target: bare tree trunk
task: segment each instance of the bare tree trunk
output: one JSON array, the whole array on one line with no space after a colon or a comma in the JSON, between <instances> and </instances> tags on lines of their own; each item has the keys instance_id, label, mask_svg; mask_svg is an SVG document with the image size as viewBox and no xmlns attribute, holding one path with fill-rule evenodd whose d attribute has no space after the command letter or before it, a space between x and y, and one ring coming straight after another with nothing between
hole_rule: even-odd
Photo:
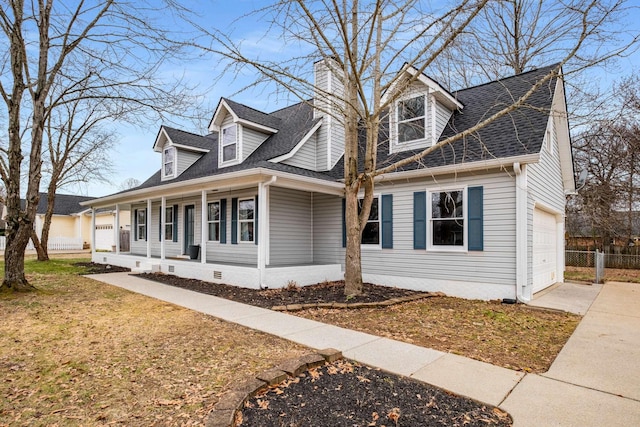
<instances>
[{"instance_id":1,"label":"bare tree trunk","mask_svg":"<svg viewBox=\"0 0 640 427\"><path fill-rule=\"evenodd\" d=\"M361 234L360 222L358 214L358 189L348 185L345 192L346 200L345 212L346 238L345 267L345 295L349 296L360 295L363 291L363 286L361 262Z\"/></svg>"},{"instance_id":2,"label":"bare tree trunk","mask_svg":"<svg viewBox=\"0 0 640 427\"><path fill-rule=\"evenodd\" d=\"M38 261L46 261L48 260L48 256L47 251L43 249L47 247L43 245L42 241L38 238L36 230L34 228L31 235L31 239L34 245L35 249L37 253L37 257Z\"/></svg>"}]
</instances>

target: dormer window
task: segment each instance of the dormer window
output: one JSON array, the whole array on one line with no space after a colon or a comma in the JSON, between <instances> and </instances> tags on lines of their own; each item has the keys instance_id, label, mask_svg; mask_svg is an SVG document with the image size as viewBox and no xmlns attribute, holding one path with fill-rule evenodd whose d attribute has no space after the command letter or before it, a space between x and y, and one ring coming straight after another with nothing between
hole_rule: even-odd
<instances>
[{"instance_id":1,"label":"dormer window","mask_svg":"<svg viewBox=\"0 0 640 427\"><path fill-rule=\"evenodd\" d=\"M168 147L163 150L163 177L175 177L175 165L176 149L173 147Z\"/></svg>"},{"instance_id":2,"label":"dormer window","mask_svg":"<svg viewBox=\"0 0 640 427\"><path fill-rule=\"evenodd\" d=\"M222 162L225 162L237 160L238 148L238 138L237 125L233 125L229 126L222 129Z\"/></svg>"},{"instance_id":3,"label":"dormer window","mask_svg":"<svg viewBox=\"0 0 640 427\"><path fill-rule=\"evenodd\" d=\"M398 101L397 106L397 127L398 143L403 143L418 140L425 139L426 126L425 105L425 97L422 95L416 97L404 100Z\"/></svg>"}]
</instances>

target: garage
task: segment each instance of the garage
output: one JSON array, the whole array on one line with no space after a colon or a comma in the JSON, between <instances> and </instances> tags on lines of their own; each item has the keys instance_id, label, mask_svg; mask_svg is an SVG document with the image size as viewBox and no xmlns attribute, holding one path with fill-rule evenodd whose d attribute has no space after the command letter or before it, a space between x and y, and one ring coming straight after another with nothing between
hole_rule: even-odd
<instances>
[{"instance_id":1,"label":"garage","mask_svg":"<svg viewBox=\"0 0 640 427\"><path fill-rule=\"evenodd\" d=\"M538 208L534 209L533 224L533 293L538 292L552 285L558 281L557 274L557 227L555 215L546 211Z\"/></svg>"},{"instance_id":2,"label":"garage","mask_svg":"<svg viewBox=\"0 0 640 427\"><path fill-rule=\"evenodd\" d=\"M114 244L115 246L114 237L113 225L109 224L104 224L100 225L96 225L95 236L96 240L96 244L95 246L96 250L106 250L111 251Z\"/></svg>"}]
</instances>

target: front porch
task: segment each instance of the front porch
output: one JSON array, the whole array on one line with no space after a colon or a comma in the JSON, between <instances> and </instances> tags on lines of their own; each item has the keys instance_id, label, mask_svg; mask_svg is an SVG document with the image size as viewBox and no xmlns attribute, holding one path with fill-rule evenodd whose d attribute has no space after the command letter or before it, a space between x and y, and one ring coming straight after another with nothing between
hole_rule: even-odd
<instances>
[{"instance_id":1,"label":"front porch","mask_svg":"<svg viewBox=\"0 0 640 427\"><path fill-rule=\"evenodd\" d=\"M322 282L326 280L330 281L343 279L343 274L341 264L313 264L278 266L266 266L262 271L256 264L227 263L175 258L150 257L125 253L92 252L92 262L115 265L130 268L134 271L143 272L158 272L217 283L231 284L243 287L257 289L262 287L277 288L286 286L289 282L295 282L299 287Z\"/></svg>"}]
</instances>

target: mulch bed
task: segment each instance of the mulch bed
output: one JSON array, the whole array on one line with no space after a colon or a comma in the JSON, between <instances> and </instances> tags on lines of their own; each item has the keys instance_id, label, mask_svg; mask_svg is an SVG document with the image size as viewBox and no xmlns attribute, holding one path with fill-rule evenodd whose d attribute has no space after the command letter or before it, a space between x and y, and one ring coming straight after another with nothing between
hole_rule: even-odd
<instances>
[{"instance_id":1,"label":"mulch bed","mask_svg":"<svg viewBox=\"0 0 640 427\"><path fill-rule=\"evenodd\" d=\"M132 271L128 268L106 264L102 264L91 262L78 262L73 264L75 266L83 267L87 270L85 274L100 274L105 273L124 272L128 272Z\"/></svg>"},{"instance_id":2,"label":"mulch bed","mask_svg":"<svg viewBox=\"0 0 640 427\"><path fill-rule=\"evenodd\" d=\"M314 285L300 287L296 286L290 286L286 288L257 290L222 284L218 284L194 279L181 278L177 276L159 273L141 273L140 277L170 285L203 293L263 308L271 308L275 306L337 302L348 303L360 303L379 302L421 293L409 290L370 284L364 284L364 295L347 298L344 292L344 281L326 282Z\"/></svg>"},{"instance_id":3,"label":"mulch bed","mask_svg":"<svg viewBox=\"0 0 640 427\"><path fill-rule=\"evenodd\" d=\"M512 421L508 414L499 409L487 406L466 398L460 397L423 383L344 360L340 360L332 364L312 369L297 377L292 378L249 399L236 417L236 424L243 427L280 426L502 426L512 426Z\"/></svg>"}]
</instances>

